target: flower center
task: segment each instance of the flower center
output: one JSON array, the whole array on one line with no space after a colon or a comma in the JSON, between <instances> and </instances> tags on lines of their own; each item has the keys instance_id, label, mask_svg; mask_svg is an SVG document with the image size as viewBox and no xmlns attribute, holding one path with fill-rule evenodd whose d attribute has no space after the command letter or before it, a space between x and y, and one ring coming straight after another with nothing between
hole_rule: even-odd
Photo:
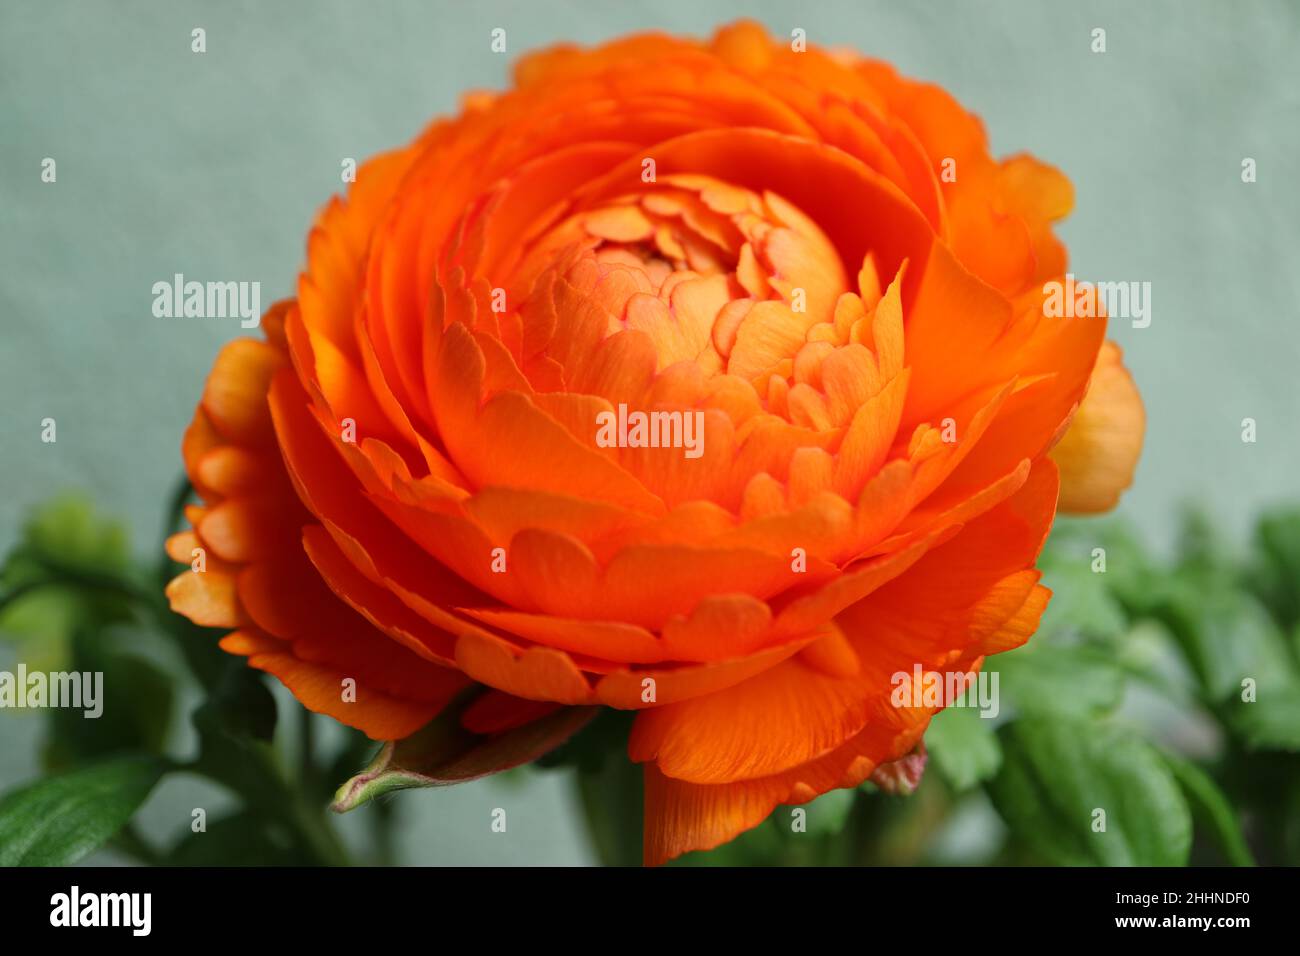
<instances>
[{"instance_id":1,"label":"flower center","mask_svg":"<svg viewBox=\"0 0 1300 956\"><path fill-rule=\"evenodd\" d=\"M703 176L670 176L639 194L623 196L600 207L571 214L547 228L525 253L513 285L533 287L522 309L525 322L557 323L548 354L562 368L534 364L530 379L535 388L579 388L595 352L616 352L656 377L701 382L728 376L750 385L759 409L818 432L842 426L849 409L827 399L821 364L841 346L869 340L869 313L881 292L869 259L859 277L859 293L851 293L838 252L817 225L796 208L773 193L760 194ZM627 395L607 390L596 392L612 401L627 399ZM568 305L580 308L556 309L556 295ZM587 350L565 347L581 341ZM739 393L734 384L716 386Z\"/></svg>"}]
</instances>

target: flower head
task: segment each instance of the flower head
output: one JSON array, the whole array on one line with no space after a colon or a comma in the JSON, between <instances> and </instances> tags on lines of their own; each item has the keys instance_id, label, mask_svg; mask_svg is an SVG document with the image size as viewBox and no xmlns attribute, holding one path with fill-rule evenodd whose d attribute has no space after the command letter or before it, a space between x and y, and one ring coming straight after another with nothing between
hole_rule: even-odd
<instances>
[{"instance_id":1,"label":"flower head","mask_svg":"<svg viewBox=\"0 0 1300 956\"><path fill-rule=\"evenodd\" d=\"M203 547L207 570L181 573L168 589L174 608L201 624L231 629L221 646L282 680L304 705L386 740L407 737L467 690L478 694L459 719L471 732L498 735L576 705L638 710L628 754L645 765L647 863L717 844L762 821L774 807L858 783L915 750L935 707L893 707L891 675L920 668L963 672L1030 637L1049 596L1033 566L1061 499L1080 511L1108 508L1131 478L1142 436L1141 405L1099 318L1045 316L1042 286L1066 269L1052 223L1070 211L1073 191L1060 172L1028 156L993 160L980 123L939 88L903 79L883 63L788 46L741 22L701 44L648 33L587 50L564 47L526 57L509 93L467 96L461 116L435 123L408 147L372 159L317 218L296 295L264 316L264 339L234 341L220 353L183 446L187 470L204 501L169 547L181 561Z\"/></svg>"}]
</instances>

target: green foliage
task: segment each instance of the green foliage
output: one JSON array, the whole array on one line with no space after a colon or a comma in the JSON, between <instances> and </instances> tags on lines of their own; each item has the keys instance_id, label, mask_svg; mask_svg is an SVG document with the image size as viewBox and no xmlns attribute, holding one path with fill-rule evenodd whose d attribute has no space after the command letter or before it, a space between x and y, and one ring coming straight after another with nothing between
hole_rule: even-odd
<instances>
[{"instance_id":1,"label":"green foliage","mask_svg":"<svg viewBox=\"0 0 1300 956\"><path fill-rule=\"evenodd\" d=\"M119 753L143 753L162 755L173 717L175 686L171 674L149 659L131 654L116 647L118 635L93 635L83 630L73 635L73 654L67 666L72 672L102 672L102 714L96 719L85 719L80 710L52 709L47 713L50 729L44 753L44 763L48 769L56 770L73 767L85 761Z\"/></svg>"},{"instance_id":2,"label":"green foliage","mask_svg":"<svg viewBox=\"0 0 1300 956\"><path fill-rule=\"evenodd\" d=\"M1240 865L1300 862L1293 843L1277 837L1295 829L1278 818L1277 805L1300 788L1300 694L1298 647L1290 640L1300 554L1300 521L1294 511L1262 517L1249 556L1235 555L1203 514L1187 513L1175 558L1159 563L1141 548L1130 529L1115 523L1067 522L1057 528L1041 565L1057 595L1038 635L1025 647L985 663L1001 673L1004 706L1012 718L999 732L1005 761L987 789L1010 832L1003 862L1170 864L1186 860ZM1185 716L1176 722L1181 735L1198 738L1196 760L1168 749L1169 727L1153 717L1161 708ZM1094 832L1084 810L1105 809L1107 834ZM1104 548L1105 573L1098 573L1095 548Z\"/></svg>"},{"instance_id":3,"label":"green foliage","mask_svg":"<svg viewBox=\"0 0 1300 956\"><path fill-rule=\"evenodd\" d=\"M1002 749L994 730L992 720L981 717L977 710L966 708L948 708L937 715L932 721L925 738L930 758L954 792L964 792L991 778L1001 767L1003 757Z\"/></svg>"},{"instance_id":4,"label":"green foliage","mask_svg":"<svg viewBox=\"0 0 1300 956\"><path fill-rule=\"evenodd\" d=\"M0 636L18 642L23 657L33 668L64 669L70 655L73 636L78 629L102 629L114 623L132 620L132 601L138 586L130 574L126 533L120 524L98 517L90 503L78 496L63 496L37 508L25 526L19 542L0 567Z\"/></svg>"},{"instance_id":5,"label":"green foliage","mask_svg":"<svg viewBox=\"0 0 1300 956\"><path fill-rule=\"evenodd\" d=\"M1165 753L1163 758L1184 793L1197 824L1214 839L1227 861L1236 866L1249 866L1255 863L1242 833L1237 815L1226 796L1209 774L1190 761Z\"/></svg>"},{"instance_id":6,"label":"green foliage","mask_svg":"<svg viewBox=\"0 0 1300 956\"><path fill-rule=\"evenodd\" d=\"M1248 585L1265 603L1282 626L1293 631L1300 625L1300 507L1269 513L1258 523L1255 540L1255 555L1247 581Z\"/></svg>"},{"instance_id":7,"label":"green foliage","mask_svg":"<svg viewBox=\"0 0 1300 956\"><path fill-rule=\"evenodd\" d=\"M150 603L129 561L126 531L119 523L100 517L83 497L59 497L35 511L0 572L0 633L17 643L19 658L32 670L62 670L103 674L102 717L86 721L79 710L50 709L50 729L44 764L53 772L116 753L162 753L172 716L174 684L171 676L137 652L143 610Z\"/></svg>"},{"instance_id":8,"label":"green foliage","mask_svg":"<svg viewBox=\"0 0 1300 956\"><path fill-rule=\"evenodd\" d=\"M23 540L15 554L11 555L5 575L5 584L17 583L10 575L21 573L24 562L58 568L92 577L110 577L124 573L128 566L128 539L125 528L118 522L99 516L90 502L82 496L72 495L56 498L36 510L25 526Z\"/></svg>"},{"instance_id":9,"label":"green foliage","mask_svg":"<svg viewBox=\"0 0 1300 956\"><path fill-rule=\"evenodd\" d=\"M933 862L1087 865L1300 864L1300 509L1263 515L1246 554L1234 554L1203 515L1189 513L1174 557L1156 559L1127 526L1113 522L1060 520L1039 563L1054 597L1036 636L1025 647L985 660L984 671L999 678L997 714L953 706L935 717L925 737L930 769L911 796L887 795L871 785L831 792L802 807L781 807L764 824L711 852L688 854L675 865L911 864ZM524 731L480 739L449 718L380 753L364 735L351 731L327 752L315 744L315 718L294 705L295 720L280 720L268 679L215 648L218 635L169 613L160 584L182 568L133 563L124 530L79 499L64 497L37 511L0 571L0 632L30 669L102 672L105 716L96 721L57 707L44 711L46 776L0 797L0 864L70 863L106 844L141 861L174 865L337 864L349 861L324 809L338 785L353 776L348 807L403 785L443 785L516 764L546 749L530 773L558 770L573 777L598 857L607 864L635 865L641 854L642 770L625 757L632 714L606 709L590 720L544 719ZM199 774L231 792L238 804L197 833L185 825L161 848L144 843L128 822L161 778L171 773ZM365 809L374 828L371 861L392 862L394 802L370 801ZM196 697L192 753L176 753L178 702ZM168 513L172 528L189 492L180 487Z\"/></svg>"},{"instance_id":10,"label":"green foliage","mask_svg":"<svg viewBox=\"0 0 1300 956\"><path fill-rule=\"evenodd\" d=\"M55 866L76 862L114 836L141 805L167 768L164 762L155 758L134 756L118 758L61 775L45 778L0 797L0 866Z\"/></svg>"},{"instance_id":11,"label":"green foliage","mask_svg":"<svg viewBox=\"0 0 1300 956\"><path fill-rule=\"evenodd\" d=\"M987 666L998 674L1002 693L1026 719L1037 715L1049 720L1066 715L1099 715L1111 712L1120 704L1125 688L1125 674L1103 650L1089 645L1050 644L1031 641L1026 647L993 659Z\"/></svg>"},{"instance_id":12,"label":"green foliage","mask_svg":"<svg viewBox=\"0 0 1300 956\"><path fill-rule=\"evenodd\" d=\"M133 562L122 526L103 519L81 498L61 498L37 510L0 572L0 633L17 644L18 658L32 670L69 670L102 674L102 716L86 720L80 710L49 708L43 712L46 730L44 757L49 775L0 797L0 865L72 863L106 844L143 862L181 864L334 864L348 861L326 817L324 794L307 786L317 773L289 774L283 764L284 741L276 739L276 705L263 676L215 647L221 632L200 628L170 612L162 595L162 582L180 569L169 562L153 571ZM198 773L236 794L242 808L198 833L187 827L168 849L152 848L130 829L129 820L164 774ZM186 692L203 697L191 718L198 738L197 753L178 757L167 752L175 732L176 703ZM303 752L298 763L306 770L356 752L351 738L335 757ZM189 495L187 485L178 488L167 517L170 531Z\"/></svg>"},{"instance_id":13,"label":"green foliage","mask_svg":"<svg viewBox=\"0 0 1300 956\"><path fill-rule=\"evenodd\" d=\"M1152 746L1116 726L1064 715L1054 718L1027 717L1008 724L999 733L1004 755L1002 769L989 784L991 799L1010 827L1049 861L1058 865L1177 866L1187 862L1192 829L1189 811L1172 773Z\"/></svg>"}]
</instances>

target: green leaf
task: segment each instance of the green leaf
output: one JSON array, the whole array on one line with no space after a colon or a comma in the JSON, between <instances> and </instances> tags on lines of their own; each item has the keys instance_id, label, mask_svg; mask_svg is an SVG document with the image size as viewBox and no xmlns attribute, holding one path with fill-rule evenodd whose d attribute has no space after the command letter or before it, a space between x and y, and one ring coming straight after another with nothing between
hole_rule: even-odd
<instances>
[{"instance_id":1,"label":"green leaf","mask_svg":"<svg viewBox=\"0 0 1300 956\"><path fill-rule=\"evenodd\" d=\"M152 756L122 757L27 785L0 798L0 866L56 866L76 862L107 842L126 824L168 768L167 762Z\"/></svg>"},{"instance_id":2,"label":"green leaf","mask_svg":"<svg viewBox=\"0 0 1300 956\"><path fill-rule=\"evenodd\" d=\"M978 711L972 708L948 707L933 718L925 735L926 748L942 776L956 792L965 791L992 777L1001 765L1002 753L991 719L981 718Z\"/></svg>"},{"instance_id":3,"label":"green leaf","mask_svg":"<svg viewBox=\"0 0 1300 956\"><path fill-rule=\"evenodd\" d=\"M460 727L459 708L450 708L424 728L403 740L386 744L372 764L338 789L332 807L337 813L351 810L385 793L401 789L443 786L465 782L530 762L563 742L594 717L597 707L567 707L517 728L489 736L473 734Z\"/></svg>"},{"instance_id":4,"label":"green leaf","mask_svg":"<svg viewBox=\"0 0 1300 956\"><path fill-rule=\"evenodd\" d=\"M1271 751L1300 752L1300 685L1261 685L1258 698L1250 702L1235 700L1228 703L1225 708L1230 727L1243 741L1248 749L1256 751Z\"/></svg>"},{"instance_id":5,"label":"green leaf","mask_svg":"<svg viewBox=\"0 0 1300 956\"><path fill-rule=\"evenodd\" d=\"M1255 568L1248 580L1283 626L1293 627L1300 623L1300 509L1290 508L1266 514L1258 523L1255 536L1257 556Z\"/></svg>"},{"instance_id":6,"label":"green leaf","mask_svg":"<svg viewBox=\"0 0 1300 956\"><path fill-rule=\"evenodd\" d=\"M1163 757L1188 800L1196 823L1211 834L1227 861L1234 866L1254 866L1255 862L1243 835L1236 814L1227 797L1210 776L1194 764L1170 753L1162 753Z\"/></svg>"},{"instance_id":7,"label":"green leaf","mask_svg":"<svg viewBox=\"0 0 1300 956\"><path fill-rule=\"evenodd\" d=\"M1053 596L1039 626L1042 634L1073 634L1097 638L1112 638L1123 633L1127 626L1127 615L1112 593L1109 582L1111 574L1123 574L1123 567L1116 567L1112 573L1108 554L1107 572L1093 572L1091 554L1053 552L1040 561L1044 584L1052 588Z\"/></svg>"},{"instance_id":8,"label":"green leaf","mask_svg":"<svg viewBox=\"0 0 1300 956\"><path fill-rule=\"evenodd\" d=\"M1129 676L1156 690L1177 706L1188 707L1198 706L1200 691L1198 680L1182 653L1178 641L1161 621L1151 618L1143 618L1133 624L1120 645L1114 649L1114 662Z\"/></svg>"},{"instance_id":9,"label":"green leaf","mask_svg":"<svg viewBox=\"0 0 1300 956\"><path fill-rule=\"evenodd\" d=\"M1177 638L1209 701L1219 703L1240 697L1243 679L1250 678L1255 681L1262 698L1266 688L1293 687L1300 682L1285 639L1263 606L1249 594L1226 584L1199 587L1183 581L1184 586L1171 596L1170 602L1162 609L1161 618Z\"/></svg>"},{"instance_id":10,"label":"green leaf","mask_svg":"<svg viewBox=\"0 0 1300 956\"><path fill-rule=\"evenodd\" d=\"M999 732L1004 756L1002 769L987 787L997 809L1013 832L1050 861L1061 865L1152 866L1184 866L1189 855L1192 829L1188 806L1171 772L1156 751L1133 733L1090 720L1025 718L1004 726ZM1098 810L1105 811L1105 832L1093 832Z\"/></svg>"},{"instance_id":11,"label":"green leaf","mask_svg":"<svg viewBox=\"0 0 1300 956\"><path fill-rule=\"evenodd\" d=\"M276 721L276 704L260 673L243 666L242 662L231 660L214 695L194 712L192 720L201 740L196 770L233 788L255 807L268 808L283 802L288 788L284 773L270 744Z\"/></svg>"},{"instance_id":12,"label":"green leaf","mask_svg":"<svg viewBox=\"0 0 1300 956\"><path fill-rule=\"evenodd\" d=\"M1074 623L1074 630L1089 636L1113 636L1119 633L1117 611L1127 616L1144 612L1152 596L1158 595L1165 572L1154 565L1131 527L1115 520L1100 522L1094 519L1058 518L1040 561L1048 585L1058 589L1044 616L1043 632L1052 633L1058 622ZM1105 550L1105 573L1093 572L1094 552L1098 547Z\"/></svg>"},{"instance_id":13,"label":"green leaf","mask_svg":"<svg viewBox=\"0 0 1300 956\"><path fill-rule=\"evenodd\" d=\"M44 755L47 770L58 770L111 754L124 752L159 753L163 751L173 712L174 688L171 676L149 660L120 650L120 636L136 642L138 634L91 634L79 629L73 636L71 670L82 673L103 674L98 688L100 716L88 720L82 710L52 709L48 711L50 738Z\"/></svg>"},{"instance_id":14,"label":"green leaf","mask_svg":"<svg viewBox=\"0 0 1300 956\"><path fill-rule=\"evenodd\" d=\"M1089 646L1057 645L1030 642L1027 646L991 659L984 669L999 674L999 695L1018 712L1028 714L1048 714L1102 715L1115 709L1122 700L1126 676L1113 657Z\"/></svg>"},{"instance_id":15,"label":"green leaf","mask_svg":"<svg viewBox=\"0 0 1300 956\"><path fill-rule=\"evenodd\" d=\"M173 708L173 688L171 677L148 660L130 655L113 655L105 661L102 694L103 712L99 718L87 719L80 710L54 709L49 712L51 735L45 757L46 769L58 770L87 760L122 752L143 752L159 754L163 752Z\"/></svg>"}]
</instances>

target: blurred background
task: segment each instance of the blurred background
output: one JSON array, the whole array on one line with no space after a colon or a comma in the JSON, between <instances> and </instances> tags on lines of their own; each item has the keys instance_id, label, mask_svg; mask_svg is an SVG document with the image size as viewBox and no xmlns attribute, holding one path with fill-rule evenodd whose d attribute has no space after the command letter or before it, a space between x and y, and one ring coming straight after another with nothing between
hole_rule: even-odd
<instances>
[{"instance_id":1,"label":"blurred background","mask_svg":"<svg viewBox=\"0 0 1300 956\"><path fill-rule=\"evenodd\" d=\"M588 44L641 28L704 36L736 16L754 16L779 36L801 26L812 44L851 47L941 85L984 119L995 155L1029 151L1063 169L1076 185L1076 209L1061 230L1079 278L1152 283L1152 323L1144 330L1111 323L1148 406L1147 444L1135 483L1119 509L1156 555L1173 549L1182 503L1197 502L1213 515L1228 548L1243 547L1261 509L1296 497L1300 458L1300 269L1300 170L1300 6L1289 0L1044 3L1033 0L827 0L798 4L773 0L663 0L633 3L394 0L356 2L91 2L0 3L0 554L14 546L30 508L62 489L83 489L99 509L128 526L135 555L154 561L168 496L180 471L179 441L220 344L241 334L237 320L175 321L153 318L151 285L178 272L195 278L261 281L263 307L292 291L315 210L339 187L340 163L404 143L471 89L505 87L515 56L562 40ZM404 795L394 803L401 822L400 862L585 864L595 860L563 771L529 770L469 785ZM195 805L216 812L230 796L196 778L173 775L153 793L138 823L144 836L161 838L185 827ZM0 711L0 791L39 774L40 714ZM484 806L512 808L509 840L493 835L484 824ZM507 30L508 54L491 53L488 34L495 26ZM18 651L0 642L0 669L14 669ZM1242 443L1242 418L1257 420L1258 442ZM206 29L207 53L190 52L193 28ZM347 839L365 841L362 822L344 817ZM40 441L44 418L57 419L57 443ZM43 158L57 160L57 183L41 182ZM1245 157L1257 161L1257 182L1241 182ZM1106 53L1089 49L1096 27L1106 29ZM120 862L106 850L94 862ZM170 745L186 750L184 731Z\"/></svg>"}]
</instances>

